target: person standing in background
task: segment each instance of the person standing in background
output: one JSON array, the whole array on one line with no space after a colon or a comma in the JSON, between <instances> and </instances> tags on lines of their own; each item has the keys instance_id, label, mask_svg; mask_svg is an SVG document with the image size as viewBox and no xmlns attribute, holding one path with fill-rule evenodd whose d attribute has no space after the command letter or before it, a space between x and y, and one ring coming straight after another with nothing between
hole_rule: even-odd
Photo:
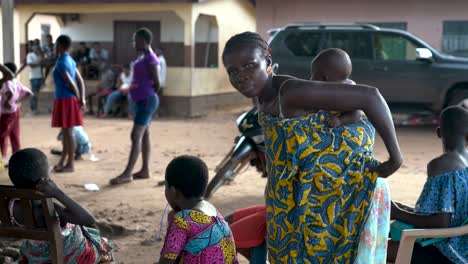
<instances>
[{"instance_id":1,"label":"person standing in background","mask_svg":"<svg viewBox=\"0 0 468 264\"><path fill-rule=\"evenodd\" d=\"M38 114L38 103L39 93L43 83L42 66L42 62L43 58L40 50L40 46L34 45L28 53L26 58L26 62L30 69L29 74L30 83L33 94L30 99L30 109L32 114Z\"/></svg>"}]
</instances>

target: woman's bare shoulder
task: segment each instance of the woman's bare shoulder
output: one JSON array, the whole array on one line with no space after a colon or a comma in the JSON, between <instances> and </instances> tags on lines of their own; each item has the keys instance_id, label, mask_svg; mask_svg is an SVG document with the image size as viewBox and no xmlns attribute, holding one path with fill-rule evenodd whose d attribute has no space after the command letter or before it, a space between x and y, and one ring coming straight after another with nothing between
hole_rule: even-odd
<instances>
[{"instance_id":1,"label":"woman's bare shoulder","mask_svg":"<svg viewBox=\"0 0 468 264\"><path fill-rule=\"evenodd\" d=\"M465 168L467 164L461 160L464 160L458 155L454 153L446 153L432 160L427 166L427 171L428 177L431 177L458 170Z\"/></svg>"}]
</instances>

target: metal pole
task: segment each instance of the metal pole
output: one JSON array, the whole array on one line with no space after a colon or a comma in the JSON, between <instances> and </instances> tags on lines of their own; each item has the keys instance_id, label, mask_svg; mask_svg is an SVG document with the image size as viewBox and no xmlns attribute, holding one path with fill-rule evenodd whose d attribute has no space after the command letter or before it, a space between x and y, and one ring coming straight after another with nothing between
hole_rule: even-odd
<instances>
[{"instance_id":1,"label":"metal pole","mask_svg":"<svg viewBox=\"0 0 468 264\"><path fill-rule=\"evenodd\" d=\"M15 57L14 48L14 0L1 0L2 18L3 40L3 56L5 62L14 62Z\"/></svg>"}]
</instances>

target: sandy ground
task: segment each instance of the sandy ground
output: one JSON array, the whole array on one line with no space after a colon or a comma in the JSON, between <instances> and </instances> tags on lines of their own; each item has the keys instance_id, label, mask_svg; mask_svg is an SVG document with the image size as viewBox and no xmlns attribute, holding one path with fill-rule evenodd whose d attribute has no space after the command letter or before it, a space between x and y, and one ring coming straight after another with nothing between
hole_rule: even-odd
<instances>
[{"instance_id":1,"label":"sandy ground","mask_svg":"<svg viewBox=\"0 0 468 264\"><path fill-rule=\"evenodd\" d=\"M157 182L163 179L164 168L173 157L182 154L198 155L206 161L210 168L212 177L217 164L229 150L238 132L234 121L243 109L233 111L223 111L198 119L168 119L158 120L152 123L152 176L150 180L137 181L118 187L108 187L108 180L122 171L126 163L130 145L129 136L132 122L128 120L111 119L101 120L90 118L85 118L85 128L91 139L94 151L100 161L94 162L87 160L76 163L76 172L71 174L52 174L51 177L70 195L88 208L100 220L122 225L131 230L127 236L111 238L116 248L116 256L119 263L154 263L158 258L162 242L155 239L158 232L162 213L166 205L163 187L157 187ZM441 144L435 135L433 127L399 127L398 136L405 158L403 167L389 179L393 198L414 205L425 180L426 163L441 152ZM262 196L266 180L261 178L259 174L252 168L238 176L232 185L224 187L217 192L211 201L224 215L240 207L263 203ZM39 148L48 154L52 147L59 147L60 143L56 139L57 129L50 128L50 116L21 118L22 146ZM375 155L382 160L388 156L381 140L376 140ZM97 183L102 189L98 192L88 192L82 186L87 183ZM9 184L7 176L4 172L0 177L0 184ZM57 157L49 155L51 166L57 161Z\"/></svg>"}]
</instances>

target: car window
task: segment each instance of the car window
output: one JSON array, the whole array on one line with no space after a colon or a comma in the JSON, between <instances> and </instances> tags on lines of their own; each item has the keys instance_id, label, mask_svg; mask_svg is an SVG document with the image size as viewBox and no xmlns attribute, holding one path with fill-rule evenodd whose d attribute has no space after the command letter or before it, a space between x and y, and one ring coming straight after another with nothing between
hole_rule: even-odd
<instances>
[{"instance_id":1,"label":"car window","mask_svg":"<svg viewBox=\"0 0 468 264\"><path fill-rule=\"evenodd\" d=\"M290 32L286 37L284 42L286 46L295 56L306 57L316 57L320 43L321 33L314 31L304 31L298 32Z\"/></svg>"},{"instance_id":2,"label":"car window","mask_svg":"<svg viewBox=\"0 0 468 264\"><path fill-rule=\"evenodd\" d=\"M324 48L338 48L343 50L347 52L352 59L372 59L372 50L371 46L370 35L366 32L352 32L330 32L328 33L325 41Z\"/></svg>"},{"instance_id":3,"label":"car window","mask_svg":"<svg viewBox=\"0 0 468 264\"><path fill-rule=\"evenodd\" d=\"M373 38L373 43L376 60L393 60L408 61L412 61L416 60L416 49L420 47L413 42L406 38L402 36L393 34L375 34Z\"/></svg>"}]
</instances>

